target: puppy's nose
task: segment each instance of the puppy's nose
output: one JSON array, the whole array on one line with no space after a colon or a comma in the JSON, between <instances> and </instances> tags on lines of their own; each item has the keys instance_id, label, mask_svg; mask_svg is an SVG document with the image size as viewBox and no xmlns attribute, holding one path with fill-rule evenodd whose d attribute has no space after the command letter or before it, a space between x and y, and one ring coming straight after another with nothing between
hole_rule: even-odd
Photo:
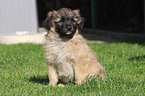
<instances>
[{"instance_id":1,"label":"puppy's nose","mask_svg":"<svg viewBox=\"0 0 145 96\"><path fill-rule=\"evenodd\" d=\"M67 25L67 29L69 32L72 28L70 24Z\"/></svg>"}]
</instances>

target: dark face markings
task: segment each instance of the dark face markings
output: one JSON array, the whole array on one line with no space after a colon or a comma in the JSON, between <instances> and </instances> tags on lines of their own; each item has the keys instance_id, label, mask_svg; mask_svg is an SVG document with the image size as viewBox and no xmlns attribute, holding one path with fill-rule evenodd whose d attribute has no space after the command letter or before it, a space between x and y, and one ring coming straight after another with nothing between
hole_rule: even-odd
<instances>
[{"instance_id":1,"label":"dark face markings","mask_svg":"<svg viewBox=\"0 0 145 96\"><path fill-rule=\"evenodd\" d=\"M69 17L65 16L62 16L60 19L60 17L55 20L56 21L55 24L55 28L56 32L61 36L59 37L65 37L72 38L75 33L77 29L77 21L76 23L77 20L73 18L75 16L70 17L69 15Z\"/></svg>"}]
</instances>

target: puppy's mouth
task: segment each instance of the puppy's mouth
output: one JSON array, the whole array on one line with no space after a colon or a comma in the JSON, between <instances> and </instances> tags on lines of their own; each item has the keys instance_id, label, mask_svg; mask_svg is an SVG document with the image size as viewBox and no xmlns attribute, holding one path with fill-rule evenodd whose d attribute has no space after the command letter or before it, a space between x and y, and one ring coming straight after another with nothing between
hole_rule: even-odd
<instances>
[{"instance_id":1,"label":"puppy's mouth","mask_svg":"<svg viewBox=\"0 0 145 96\"><path fill-rule=\"evenodd\" d=\"M73 33L70 31L65 34L67 35L71 35Z\"/></svg>"},{"instance_id":2,"label":"puppy's mouth","mask_svg":"<svg viewBox=\"0 0 145 96\"><path fill-rule=\"evenodd\" d=\"M69 31L64 34L60 35L60 37L62 37L70 39L73 37L74 33L74 32Z\"/></svg>"}]
</instances>

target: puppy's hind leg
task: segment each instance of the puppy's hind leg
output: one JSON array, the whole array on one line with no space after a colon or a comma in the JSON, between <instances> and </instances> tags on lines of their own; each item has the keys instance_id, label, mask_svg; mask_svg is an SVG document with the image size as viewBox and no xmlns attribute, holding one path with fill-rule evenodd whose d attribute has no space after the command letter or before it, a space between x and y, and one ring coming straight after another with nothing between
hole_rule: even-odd
<instances>
[{"instance_id":1,"label":"puppy's hind leg","mask_svg":"<svg viewBox=\"0 0 145 96\"><path fill-rule=\"evenodd\" d=\"M50 66L48 66L48 73L49 81L49 85L55 86L56 84L57 86L58 80L58 76L56 70L56 68L52 65Z\"/></svg>"},{"instance_id":2,"label":"puppy's hind leg","mask_svg":"<svg viewBox=\"0 0 145 96\"><path fill-rule=\"evenodd\" d=\"M102 78L103 81L105 77L105 73L106 73L104 69L103 68L99 70L99 77L103 77Z\"/></svg>"},{"instance_id":3,"label":"puppy's hind leg","mask_svg":"<svg viewBox=\"0 0 145 96\"><path fill-rule=\"evenodd\" d=\"M84 80L85 83L85 81L84 79L87 75L85 71L85 67L84 69L83 67L84 70L80 70L82 69L76 66L75 69L75 83L80 84L82 84Z\"/></svg>"}]
</instances>

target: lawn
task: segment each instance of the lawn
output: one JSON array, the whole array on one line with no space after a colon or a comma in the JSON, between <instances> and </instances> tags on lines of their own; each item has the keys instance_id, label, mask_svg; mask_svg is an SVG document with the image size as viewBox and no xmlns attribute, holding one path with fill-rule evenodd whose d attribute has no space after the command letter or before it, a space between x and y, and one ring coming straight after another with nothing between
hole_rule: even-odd
<instances>
[{"instance_id":1,"label":"lawn","mask_svg":"<svg viewBox=\"0 0 145 96\"><path fill-rule=\"evenodd\" d=\"M119 42L115 42L113 43L103 43L101 44L89 43L89 46L97 53L99 62L101 62L102 66L105 68L106 72L106 77L104 81L100 79L96 81L93 78L92 81L87 80L84 84L80 85L75 84L71 83L66 84L65 87L53 87L48 85L49 80L48 82L47 68L45 62L44 56L43 45L39 44L40 45L32 44L22 44L6 45L0 44L0 96L5 95L9 95L13 96L16 95L33 96L31 95L38 96L46 96L55 95L60 96L58 95L69 96L73 95L80 96L84 95L91 96L96 96L100 95L105 96L145 96L145 45L143 44L133 43Z\"/></svg>"}]
</instances>

